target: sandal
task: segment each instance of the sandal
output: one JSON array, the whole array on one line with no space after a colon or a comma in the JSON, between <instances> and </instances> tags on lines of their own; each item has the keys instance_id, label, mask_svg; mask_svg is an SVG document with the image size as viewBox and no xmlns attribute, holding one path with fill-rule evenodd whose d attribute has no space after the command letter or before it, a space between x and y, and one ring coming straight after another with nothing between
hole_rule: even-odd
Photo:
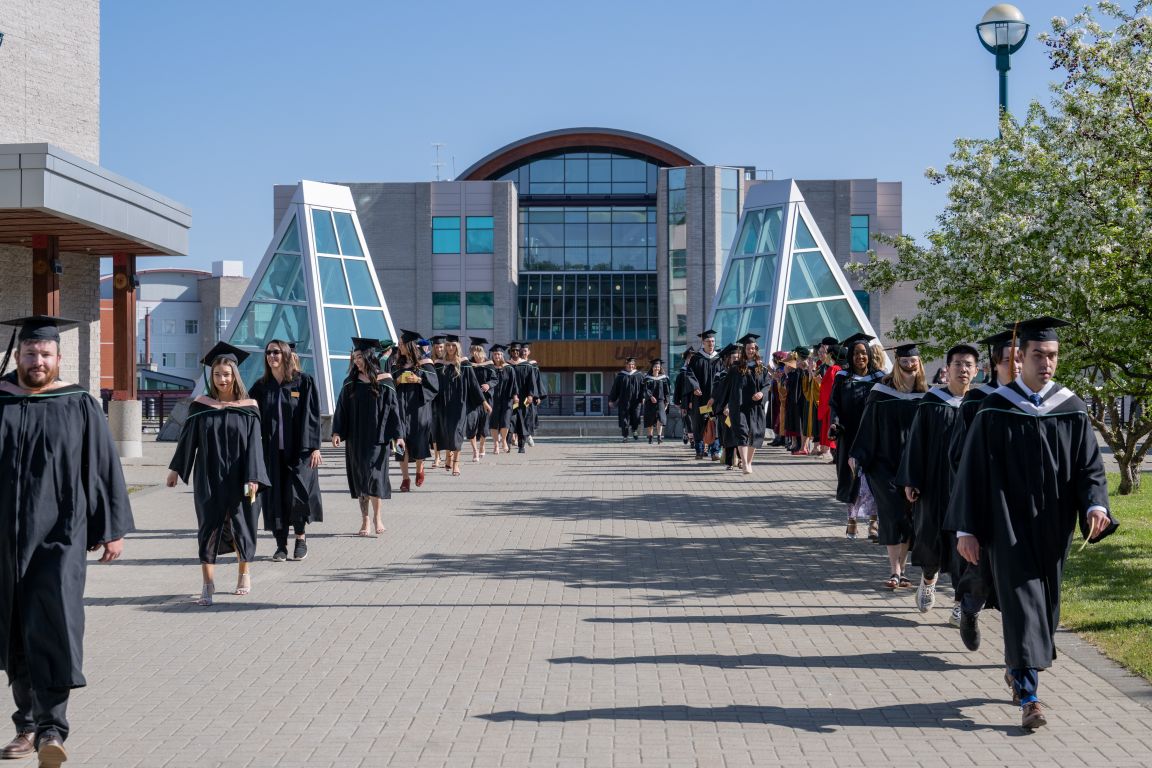
<instances>
[{"instance_id":1,"label":"sandal","mask_svg":"<svg viewBox=\"0 0 1152 768\"><path fill-rule=\"evenodd\" d=\"M416 487L420 487L423 485L425 478L425 474L423 468L417 470L416 475L415 483Z\"/></svg>"},{"instance_id":2,"label":"sandal","mask_svg":"<svg viewBox=\"0 0 1152 768\"><path fill-rule=\"evenodd\" d=\"M460 476L461 473L458 467L456 467L452 469L451 474L453 476Z\"/></svg>"},{"instance_id":3,"label":"sandal","mask_svg":"<svg viewBox=\"0 0 1152 768\"><path fill-rule=\"evenodd\" d=\"M410 478L404 478L400 486L400 492L410 492Z\"/></svg>"},{"instance_id":4,"label":"sandal","mask_svg":"<svg viewBox=\"0 0 1152 768\"><path fill-rule=\"evenodd\" d=\"M896 590L900 584L900 577L896 574L892 574L883 584L885 588L892 590Z\"/></svg>"},{"instance_id":5,"label":"sandal","mask_svg":"<svg viewBox=\"0 0 1152 768\"><path fill-rule=\"evenodd\" d=\"M375 528L376 534L379 535L385 533L386 529L382 523L378 523Z\"/></svg>"},{"instance_id":6,"label":"sandal","mask_svg":"<svg viewBox=\"0 0 1152 768\"><path fill-rule=\"evenodd\" d=\"M211 606L213 603L213 597L215 589L214 582L203 582L201 597L197 601L197 605L204 606Z\"/></svg>"},{"instance_id":7,"label":"sandal","mask_svg":"<svg viewBox=\"0 0 1152 768\"><path fill-rule=\"evenodd\" d=\"M250 573L239 574L237 586L234 594L238 596L245 596L249 594L251 590L251 578Z\"/></svg>"},{"instance_id":8,"label":"sandal","mask_svg":"<svg viewBox=\"0 0 1152 768\"><path fill-rule=\"evenodd\" d=\"M901 588L912 588L915 586L911 580L902 574L899 578L899 582L898 586Z\"/></svg>"}]
</instances>

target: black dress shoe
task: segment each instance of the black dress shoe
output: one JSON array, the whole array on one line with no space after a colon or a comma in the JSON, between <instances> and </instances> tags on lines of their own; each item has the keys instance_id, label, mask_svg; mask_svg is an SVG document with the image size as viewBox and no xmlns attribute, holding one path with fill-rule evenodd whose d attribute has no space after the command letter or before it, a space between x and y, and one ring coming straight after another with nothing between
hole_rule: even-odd
<instances>
[{"instance_id":1,"label":"black dress shoe","mask_svg":"<svg viewBox=\"0 0 1152 768\"><path fill-rule=\"evenodd\" d=\"M39 768L59 768L68 759L61 740L57 737L53 735L46 738L42 738L38 750L39 764Z\"/></svg>"},{"instance_id":2,"label":"black dress shoe","mask_svg":"<svg viewBox=\"0 0 1152 768\"><path fill-rule=\"evenodd\" d=\"M981 641L978 620L978 614L965 612L962 609L960 619L960 634L962 641L967 649L971 651L975 651L979 649Z\"/></svg>"},{"instance_id":3,"label":"black dress shoe","mask_svg":"<svg viewBox=\"0 0 1152 768\"><path fill-rule=\"evenodd\" d=\"M30 756L35 752L34 739L34 732L20 733L6 745L0 749L0 759L19 759Z\"/></svg>"}]
</instances>

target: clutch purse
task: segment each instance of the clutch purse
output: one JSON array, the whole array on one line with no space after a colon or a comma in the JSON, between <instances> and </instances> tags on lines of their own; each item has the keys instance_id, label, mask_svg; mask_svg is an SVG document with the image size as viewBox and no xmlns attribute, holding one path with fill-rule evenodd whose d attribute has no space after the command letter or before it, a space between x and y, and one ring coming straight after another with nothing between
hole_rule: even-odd
<instances>
[{"instance_id":1,"label":"clutch purse","mask_svg":"<svg viewBox=\"0 0 1152 768\"><path fill-rule=\"evenodd\" d=\"M404 371L394 378L397 384L417 384L421 382L421 377L411 371Z\"/></svg>"}]
</instances>

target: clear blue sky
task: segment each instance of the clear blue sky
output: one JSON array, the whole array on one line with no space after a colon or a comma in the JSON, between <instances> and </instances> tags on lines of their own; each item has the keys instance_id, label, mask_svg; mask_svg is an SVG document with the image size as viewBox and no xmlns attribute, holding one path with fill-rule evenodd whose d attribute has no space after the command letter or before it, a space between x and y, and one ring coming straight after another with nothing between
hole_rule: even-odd
<instances>
[{"instance_id":1,"label":"clear blue sky","mask_svg":"<svg viewBox=\"0 0 1152 768\"><path fill-rule=\"evenodd\" d=\"M272 231L271 186L306 179L333 181L414 181L434 178L432 141L445 143L446 177L508 142L539 132L581 125L633 130L667 141L710 164L745 164L774 170L776 178L876 178L904 182L904 230L918 237L931 228L945 201L944 191L925 182L923 170L945 165L955 137L990 136L995 130L997 83L993 57L980 46L973 28L992 1L909 2L836 0L734 2L590 0L579 2L395 2L388 0L154 2L150 0L102 0L102 164L192 208L191 257L144 260L143 267L175 266L206 267L215 259L242 259L249 275L263 254ZM1084 4L1066 0L1018 0L1032 27L1029 40L1011 62L1010 106L1020 113L1031 99L1047 100L1052 74L1044 47L1035 38L1056 14L1072 17Z\"/></svg>"}]
</instances>

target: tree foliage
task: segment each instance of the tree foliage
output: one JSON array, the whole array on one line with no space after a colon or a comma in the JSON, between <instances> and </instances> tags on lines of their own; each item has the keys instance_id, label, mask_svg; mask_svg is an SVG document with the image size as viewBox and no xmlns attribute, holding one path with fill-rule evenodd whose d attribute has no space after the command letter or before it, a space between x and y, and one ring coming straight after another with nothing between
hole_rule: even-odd
<instances>
[{"instance_id":1,"label":"tree foliage","mask_svg":"<svg viewBox=\"0 0 1152 768\"><path fill-rule=\"evenodd\" d=\"M885 239L896 247L897 257L893 262L871 253L867 263L851 266L869 290L887 290L900 281L915 281L922 296L916 316L896 319L893 336L904 339L931 339L930 353L1001 330L1004 323L1039 315L1061 316L1074 324L1062 332L1058 379L1090 400L1093 420L1122 467L1121 493L1130 492L1139 482L1138 470L1152 440L1152 233L1152 0L1139 0L1130 13L1113 2L1100 2L1069 21L1056 17L1041 38L1057 75L1049 105L1033 102L1021 122L1002 114L999 139L958 139L946 169L926 171L932 182L949 185L948 203L923 245L906 236Z\"/></svg>"}]
</instances>

